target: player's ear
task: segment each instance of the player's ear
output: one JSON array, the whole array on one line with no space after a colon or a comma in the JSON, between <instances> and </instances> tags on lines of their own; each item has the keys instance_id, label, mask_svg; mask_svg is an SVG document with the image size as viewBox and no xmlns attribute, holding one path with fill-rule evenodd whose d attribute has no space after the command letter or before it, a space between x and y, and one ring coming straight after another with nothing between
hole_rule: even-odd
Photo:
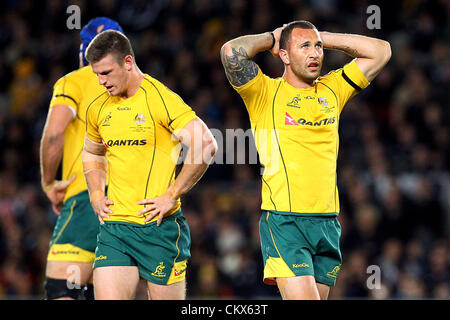
<instances>
[{"instance_id":1,"label":"player's ear","mask_svg":"<svg viewBox=\"0 0 450 320\"><path fill-rule=\"evenodd\" d=\"M126 70L129 71L131 70L133 65L134 61L133 57L130 55L126 55L128 56L125 56L123 61L125 65Z\"/></svg>"},{"instance_id":2,"label":"player's ear","mask_svg":"<svg viewBox=\"0 0 450 320\"><path fill-rule=\"evenodd\" d=\"M285 65L289 65L290 63L289 55L287 51L284 49L280 49L279 52L279 56L281 60L282 60Z\"/></svg>"}]
</instances>

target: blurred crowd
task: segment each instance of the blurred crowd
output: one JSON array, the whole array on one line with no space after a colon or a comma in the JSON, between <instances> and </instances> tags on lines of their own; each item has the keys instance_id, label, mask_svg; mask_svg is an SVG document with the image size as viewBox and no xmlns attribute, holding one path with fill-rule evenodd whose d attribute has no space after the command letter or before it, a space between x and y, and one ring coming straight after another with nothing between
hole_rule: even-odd
<instances>
[{"instance_id":1,"label":"blurred crowd","mask_svg":"<svg viewBox=\"0 0 450 320\"><path fill-rule=\"evenodd\" d=\"M380 4L381 28L370 30L366 24L368 7L373 1L301 0L165 0L33 1L5 0L0 15L0 299L42 299L46 255L56 216L40 188L39 145L54 82L60 77L78 67L79 30L69 30L66 25L68 5L75 4L81 8L81 27L95 16L105 16L118 20L131 40L140 69L161 81L180 95L210 127L224 132L226 128L247 130L250 126L243 102L227 82L219 57L220 46L228 40L241 35L270 31L283 24L298 19L310 20L320 30L362 34L390 41L393 54L390 62L368 88L348 103L341 116L338 168L338 185L340 189L343 263L336 287L331 290L330 298L395 299L450 299L450 150L448 95L450 75L450 25L448 21L450 6L449 1L391 1L387 7ZM205 298L280 299L276 287L263 284L258 225L260 210L260 173L258 165L234 164L213 164L198 185L182 199L184 211L191 229L192 255L187 275L188 298ZM263 71L274 78L282 75L282 64L268 53L262 53L255 58ZM351 59L340 52L326 51L323 73L340 67ZM142 290L137 295L141 299L146 293Z\"/></svg>"}]
</instances>

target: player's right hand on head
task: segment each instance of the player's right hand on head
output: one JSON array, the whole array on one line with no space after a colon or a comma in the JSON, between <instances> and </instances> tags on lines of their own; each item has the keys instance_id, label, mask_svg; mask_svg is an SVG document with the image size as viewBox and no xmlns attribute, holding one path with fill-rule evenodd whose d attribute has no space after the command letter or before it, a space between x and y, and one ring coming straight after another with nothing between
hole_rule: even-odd
<instances>
[{"instance_id":1,"label":"player's right hand on head","mask_svg":"<svg viewBox=\"0 0 450 320\"><path fill-rule=\"evenodd\" d=\"M271 50L270 51L272 55L276 58L279 58L279 52L280 48L279 47L279 43L282 31L287 24L285 24L281 27L276 28L273 32L272 30L272 32L275 38L275 43Z\"/></svg>"},{"instance_id":2,"label":"player's right hand on head","mask_svg":"<svg viewBox=\"0 0 450 320\"><path fill-rule=\"evenodd\" d=\"M99 220L100 224L105 224L104 219L109 218L111 217L108 215L113 213L113 212L109 207L109 206L114 204L114 202L106 197L105 195L104 197L94 201L90 203L92 207Z\"/></svg>"}]
</instances>

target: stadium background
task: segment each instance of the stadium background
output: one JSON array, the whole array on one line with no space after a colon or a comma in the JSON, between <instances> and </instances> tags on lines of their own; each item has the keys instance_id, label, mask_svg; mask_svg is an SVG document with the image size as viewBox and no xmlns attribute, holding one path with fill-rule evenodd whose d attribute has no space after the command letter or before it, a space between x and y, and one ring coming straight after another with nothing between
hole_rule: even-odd
<instances>
[{"instance_id":1,"label":"stadium background","mask_svg":"<svg viewBox=\"0 0 450 320\"><path fill-rule=\"evenodd\" d=\"M95 16L107 16L119 21L132 42L140 69L155 77L177 92L212 129L249 129L249 123L243 102L227 83L219 57L219 49L224 42L240 35L269 31L296 18L310 20L321 30L362 34L381 38L390 41L393 54L391 60L367 90L352 100L343 111L340 126L340 152L338 164L338 184L340 188L343 266L335 288L331 292L330 298L397 299L425 298L450 300L450 251L449 246L450 176L448 88L450 75L449 50L450 28L448 21L450 6L449 1L390 1L388 6L381 5L381 30L369 30L366 25L368 1L301 0L255 1L232 0L76 1L2 1L0 23L0 299L42 299L45 262L49 241L56 217L40 188L39 161L39 143L54 82L64 74L78 68L79 31L66 28L67 7L73 3L81 7L81 26ZM187 275L189 298L270 298L279 299L276 288L262 284L262 267L258 230L260 195L259 169L257 165L225 165L213 164L199 183L183 200L184 211L192 231L192 257ZM256 58L265 74L276 77L282 74L282 64L266 52ZM323 73L343 65L350 58L341 53L327 51ZM371 265L379 266L381 271L381 290L369 290L367 267ZM142 286L137 298L145 298Z\"/></svg>"}]
</instances>

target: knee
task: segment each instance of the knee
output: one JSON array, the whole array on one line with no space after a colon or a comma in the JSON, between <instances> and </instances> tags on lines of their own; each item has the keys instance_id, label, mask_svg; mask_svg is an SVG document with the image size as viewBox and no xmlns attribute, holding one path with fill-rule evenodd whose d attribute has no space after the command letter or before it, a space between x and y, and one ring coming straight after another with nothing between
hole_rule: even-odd
<instances>
[{"instance_id":1,"label":"knee","mask_svg":"<svg viewBox=\"0 0 450 320\"><path fill-rule=\"evenodd\" d=\"M45 292L45 298L48 300L52 300L56 299L67 298L77 300L82 299L83 293L83 288L79 285L68 283L66 279L56 279L47 277L44 284Z\"/></svg>"},{"instance_id":2,"label":"knee","mask_svg":"<svg viewBox=\"0 0 450 320\"><path fill-rule=\"evenodd\" d=\"M283 300L319 300L320 298L319 292L313 276L295 276L297 277L276 278L276 282Z\"/></svg>"}]
</instances>

